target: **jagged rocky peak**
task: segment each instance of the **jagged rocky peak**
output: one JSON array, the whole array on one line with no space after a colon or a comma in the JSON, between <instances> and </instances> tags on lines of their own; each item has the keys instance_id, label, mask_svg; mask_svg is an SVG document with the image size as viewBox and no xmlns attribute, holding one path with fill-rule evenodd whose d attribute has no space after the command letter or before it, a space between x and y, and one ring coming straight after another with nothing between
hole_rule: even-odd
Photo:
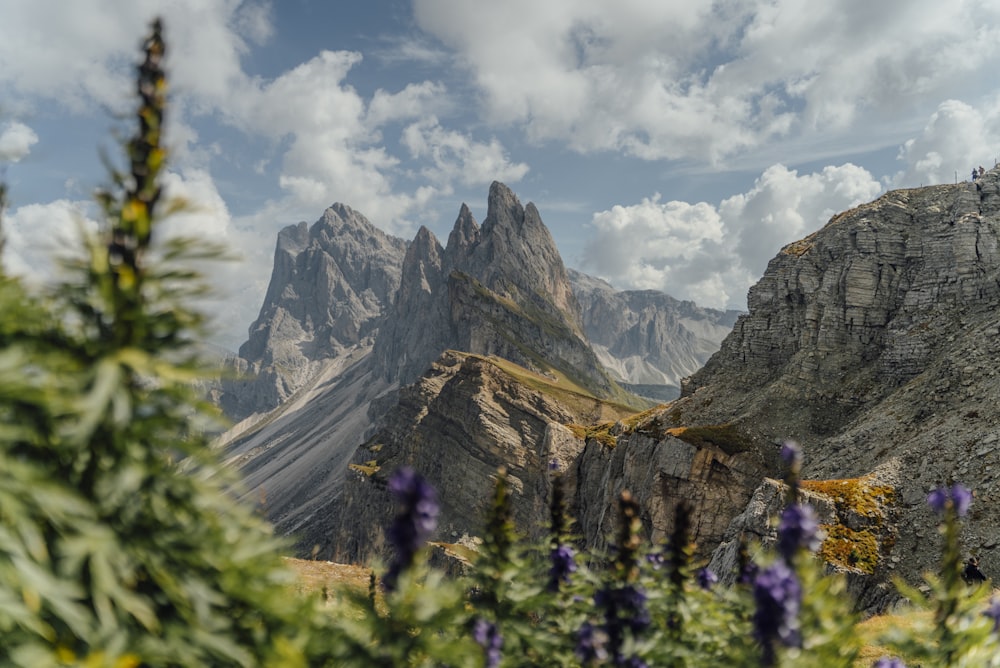
<instances>
[{"instance_id":1,"label":"jagged rocky peak","mask_svg":"<svg viewBox=\"0 0 1000 668\"><path fill-rule=\"evenodd\" d=\"M479 241L480 228L467 204L463 203L447 242L446 252L449 267L454 267L464 258L468 256L470 248Z\"/></svg>"},{"instance_id":2,"label":"jagged rocky peak","mask_svg":"<svg viewBox=\"0 0 1000 668\"><path fill-rule=\"evenodd\" d=\"M378 229L359 213L342 204L334 204L312 226L302 223L284 228L278 235L271 279L257 320L250 326L248 339L232 366L255 377L248 381L228 381L224 385L221 403L228 415L238 420L253 413L270 410L285 400L314 375L325 360L333 359L359 346L370 346L379 321L399 286L399 276L407 243Z\"/></svg>"},{"instance_id":3,"label":"jagged rocky peak","mask_svg":"<svg viewBox=\"0 0 1000 668\"><path fill-rule=\"evenodd\" d=\"M444 251L434 234L422 226L407 251L402 265L400 285L373 350L377 373L388 382L409 383L418 377L441 352L452 346L452 340L447 295L447 266Z\"/></svg>"},{"instance_id":4,"label":"jagged rocky peak","mask_svg":"<svg viewBox=\"0 0 1000 668\"><path fill-rule=\"evenodd\" d=\"M430 293L432 285L436 285L440 280L444 264L443 256L444 250L434 234L425 227L421 225L404 258L400 291L417 290Z\"/></svg>"},{"instance_id":5,"label":"jagged rocky peak","mask_svg":"<svg viewBox=\"0 0 1000 668\"><path fill-rule=\"evenodd\" d=\"M430 232L422 228L405 259L402 282L390 315L375 344L376 370L383 378L405 384L415 381L443 351L450 349L501 357L546 373L556 369L603 397L621 391L607 375L582 333L581 315L560 256L534 205L523 207L511 190L502 184L494 183L490 190L487 219L480 228L468 207L463 204L449 237L448 246L443 250Z\"/></svg>"},{"instance_id":6,"label":"jagged rocky peak","mask_svg":"<svg viewBox=\"0 0 1000 668\"><path fill-rule=\"evenodd\" d=\"M561 256L549 231L542 221L538 211L532 202L524 208L513 192L502 183L495 182L490 186L487 214L480 231L478 244L472 246L465 264L469 268L459 267L478 278L484 285L500 295L518 300L531 300L544 310L559 314L568 319L568 324L582 335L579 306L573 294Z\"/></svg>"}]
</instances>

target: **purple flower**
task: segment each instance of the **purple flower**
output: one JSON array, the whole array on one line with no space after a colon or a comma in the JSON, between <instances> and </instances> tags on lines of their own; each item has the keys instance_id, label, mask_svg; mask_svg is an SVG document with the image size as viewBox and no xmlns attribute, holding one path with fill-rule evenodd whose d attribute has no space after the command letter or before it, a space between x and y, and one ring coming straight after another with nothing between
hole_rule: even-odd
<instances>
[{"instance_id":1,"label":"purple flower","mask_svg":"<svg viewBox=\"0 0 1000 668\"><path fill-rule=\"evenodd\" d=\"M991 598L989 607L983 612L983 615L991 619L994 623L993 630L994 633L1000 633L1000 597L995 596Z\"/></svg>"},{"instance_id":2,"label":"purple flower","mask_svg":"<svg viewBox=\"0 0 1000 668\"><path fill-rule=\"evenodd\" d=\"M617 664L626 668L648 668L648 664L637 656L633 655L626 660Z\"/></svg>"},{"instance_id":3,"label":"purple flower","mask_svg":"<svg viewBox=\"0 0 1000 668\"><path fill-rule=\"evenodd\" d=\"M774 645L776 640L789 647L801 647L801 638L798 619L802 595L801 586L795 574L784 561L780 559L759 572L754 583L753 593L756 609L753 619L754 635L764 648L764 665L773 665L776 659Z\"/></svg>"},{"instance_id":4,"label":"purple flower","mask_svg":"<svg viewBox=\"0 0 1000 668\"><path fill-rule=\"evenodd\" d=\"M946 488L939 488L934 490L928 495L927 500L928 504L936 513L940 514L944 513L949 504L952 504L958 517L963 517L967 514L972 501L972 492L967 488L957 483L952 486L950 490Z\"/></svg>"},{"instance_id":5,"label":"purple flower","mask_svg":"<svg viewBox=\"0 0 1000 668\"><path fill-rule=\"evenodd\" d=\"M503 640L496 625L482 618L478 618L475 622L473 629L473 638L484 650L486 657L486 668L496 668L499 664L502 656L501 651L503 644Z\"/></svg>"},{"instance_id":6,"label":"purple flower","mask_svg":"<svg viewBox=\"0 0 1000 668\"><path fill-rule=\"evenodd\" d=\"M792 441L786 441L782 446L780 452L780 457L787 465L792 466L801 464L802 456L802 452L800 446L796 443Z\"/></svg>"},{"instance_id":7,"label":"purple flower","mask_svg":"<svg viewBox=\"0 0 1000 668\"><path fill-rule=\"evenodd\" d=\"M595 661L602 661L607 658L607 653L604 646L606 637L600 629L596 628L588 622L585 621L577 633L577 642L575 650L575 655L580 659L582 664L586 665Z\"/></svg>"},{"instance_id":8,"label":"purple flower","mask_svg":"<svg viewBox=\"0 0 1000 668\"><path fill-rule=\"evenodd\" d=\"M665 558L663 554L659 552L654 553L650 553L646 555L646 560L651 566L654 570L658 570L665 562Z\"/></svg>"},{"instance_id":9,"label":"purple flower","mask_svg":"<svg viewBox=\"0 0 1000 668\"><path fill-rule=\"evenodd\" d=\"M556 459L551 459L548 465L548 468L550 472L556 473L560 471L560 462Z\"/></svg>"},{"instance_id":10,"label":"purple flower","mask_svg":"<svg viewBox=\"0 0 1000 668\"><path fill-rule=\"evenodd\" d=\"M933 511L939 514L943 513L949 500L948 490L944 488L939 488L932 491L927 498L927 502Z\"/></svg>"},{"instance_id":11,"label":"purple flower","mask_svg":"<svg viewBox=\"0 0 1000 668\"><path fill-rule=\"evenodd\" d=\"M603 628L607 638L607 652L611 657L614 665L623 665L625 658L622 652L625 641L625 630L629 629L634 636L647 628L651 623L650 614L646 606L647 598L642 590L631 584L627 584L616 588L605 588L597 591L594 597L595 606L604 612L605 621Z\"/></svg>"},{"instance_id":12,"label":"purple flower","mask_svg":"<svg viewBox=\"0 0 1000 668\"><path fill-rule=\"evenodd\" d=\"M708 568L705 567L698 570L696 574L696 580L698 585L705 590L710 590L718 582L718 578L716 574Z\"/></svg>"},{"instance_id":13,"label":"purple flower","mask_svg":"<svg viewBox=\"0 0 1000 668\"><path fill-rule=\"evenodd\" d=\"M574 558L575 554L574 550L569 545L560 545L550 552L550 560L552 565L549 572L550 579L549 586L549 591L557 591L561 583L568 583L570 579L570 575L578 569Z\"/></svg>"},{"instance_id":14,"label":"purple flower","mask_svg":"<svg viewBox=\"0 0 1000 668\"><path fill-rule=\"evenodd\" d=\"M906 668L905 663L897 657L881 657L874 663L872 668Z\"/></svg>"},{"instance_id":15,"label":"purple flower","mask_svg":"<svg viewBox=\"0 0 1000 668\"><path fill-rule=\"evenodd\" d=\"M412 564L416 554L436 528L439 507L435 490L425 479L408 467L403 467L395 472L389 480L388 487L399 503L400 511L387 531L387 536L394 549L395 556L383 579L383 588L389 591L394 590L399 575Z\"/></svg>"},{"instance_id":16,"label":"purple flower","mask_svg":"<svg viewBox=\"0 0 1000 668\"><path fill-rule=\"evenodd\" d=\"M807 505L795 504L785 508L781 516L778 529L778 552L786 561L790 561L800 548L804 548L812 552L818 551L821 543L819 537L819 523L813 508Z\"/></svg>"},{"instance_id":17,"label":"purple flower","mask_svg":"<svg viewBox=\"0 0 1000 668\"><path fill-rule=\"evenodd\" d=\"M958 517L964 517L967 513L972 502L972 491L960 484L956 483L951 490L951 496Z\"/></svg>"},{"instance_id":18,"label":"purple flower","mask_svg":"<svg viewBox=\"0 0 1000 668\"><path fill-rule=\"evenodd\" d=\"M759 571L759 567L752 559L748 559L743 565L738 574L737 579L738 584L747 585L751 585L755 580Z\"/></svg>"},{"instance_id":19,"label":"purple flower","mask_svg":"<svg viewBox=\"0 0 1000 668\"><path fill-rule=\"evenodd\" d=\"M416 473L410 467L403 467L395 472L389 481L388 486L390 491L396 498L405 513L411 516L417 536L424 540L436 529L439 510L436 491L422 476Z\"/></svg>"},{"instance_id":20,"label":"purple flower","mask_svg":"<svg viewBox=\"0 0 1000 668\"><path fill-rule=\"evenodd\" d=\"M603 589L596 593L594 599L597 606L605 610L605 615L608 621L608 634L614 636L613 627L624 622L635 634L648 627L651 621L646 605L647 598L644 591L630 584L619 588Z\"/></svg>"}]
</instances>

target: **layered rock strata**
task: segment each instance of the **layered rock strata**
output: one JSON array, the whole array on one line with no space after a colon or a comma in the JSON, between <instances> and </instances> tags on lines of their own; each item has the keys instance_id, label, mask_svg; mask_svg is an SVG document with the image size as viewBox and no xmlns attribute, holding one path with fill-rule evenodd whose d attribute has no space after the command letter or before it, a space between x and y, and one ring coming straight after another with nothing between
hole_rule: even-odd
<instances>
[{"instance_id":1,"label":"layered rock strata","mask_svg":"<svg viewBox=\"0 0 1000 668\"><path fill-rule=\"evenodd\" d=\"M805 447L805 475L816 478L858 478L885 466L898 471L899 535L886 558L889 567L916 582L921 571L935 568L938 556L937 518L924 502L929 490L957 481L975 490L976 498L962 534L967 551L980 557L986 573L1000 577L1000 436L1000 376L996 371L1000 340L1000 169L993 169L977 182L894 191L870 203L834 217L823 229L782 249L749 294L749 312L741 317L718 353L685 384L683 396L669 408L683 424L735 423L765 448L775 449L784 439L795 438Z\"/></svg>"},{"instance_id":2,"label":"layered rock strata","mask_svg":"<svg viewBox=\"0 0 1000 668\"><path fill-rule=\"evenodd\" d=\"M707 557L709 547L720 541L732 517L744 507L764 472L754 453L685 437L684 433L639 424L630 409L595 399L561 383L497 359L448 351L415 383L401 389L399 405L388 414L383 427L356 452L341 497L329 505L323 521L313 526L299 545L304 552L317 545L323 558L362 562L389 555L381 533L395 508L385 484L390 474L403 465L421 472L438 489L442 508L438 532L431 540L453 544L480 535L498 467L508 469L514 522L521 532L536 539L544 535L551 489L550 462L556 462L567 484L571 515L576 517L585 548L599 551L606 548L617 518L617 502L622 489L630 489L641 507L647 538L658 542L673 530L674 508L683 499L694 510L694 533ZM609 432L599 438L587 425L601 424Z\"/></svg>"}]
</instances>

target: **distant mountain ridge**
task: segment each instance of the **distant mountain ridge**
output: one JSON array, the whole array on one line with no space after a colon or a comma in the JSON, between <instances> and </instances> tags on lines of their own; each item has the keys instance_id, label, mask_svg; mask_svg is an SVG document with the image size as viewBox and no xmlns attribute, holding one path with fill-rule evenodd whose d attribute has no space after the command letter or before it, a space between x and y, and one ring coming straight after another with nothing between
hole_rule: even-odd
<instances>
[{"instance_id":1,"label":"distant mountain ridge","mask_svg":"<svg viewBox=\"0 0 1000 668\"><path fill-rule=\"evenodd\" d=\"M651 290L635 290L619 291L604 281L570 269L569 277L583 314L585 332L600 361L614 378L630 391L662 401L674 399L680 395L681 379L700 368L719 347L719 343L731 330L741 312L732 310L722 312L697 306L694 302L678 300L662 292Z\"/></svg>"},{"instance_id":2,"label":"distant mountain ridge","mask_svg":"<svg viewBox=\"0 0 1000 668\"><path fill-rule=\"evenodd\" d=\"M490 188L486 218L481 227L463 204L444 248L426 227L408 243L380 232L360 214L343 205L332 206L314 226L293 225L280 232L271 282L260 314L232 367L257 373L256 378L225 382L221 403L234 419L247 418L225 436L227 452L282 533L309 529L341 492L348 463L359 445L378 430L399 399L399 389L421 378L448 349L505 359L600 399L646 405L615 382L628 382L631 359L642 356L640 340L616 347L613 338L627 329L601 333L609 344L599 357L586 334L587 313L581 310L579 294L590 304L606 304L617 294L603 283L597 296L589 289L579 292L580 284L597 285L599 281L566 269L534 204L523 206L508 187L496 182ZM644 302L626 296L621 303L637 303L641 309L626 319L643 325L647 340L657 346L637 380L669 394L673 384L659 382L696 369L701 351L721 339L730 314L648 295ZM667 326L687 348L672 358L667 351L670 335L656 330ZM602 361L615 360L613 349L626 351L628 358L616 363L614 379ZM655 316L657 305L678 311L666 317ZM667 360L664 370L651 372L658 360Z\"/></svg>"},{"instance_id":3,"label":"distant mountain ridge","mask_svg":"<svg viewBox=\"0 0 1000 668\"><path fill-rule=\"evenodd\" d=\"M304 223L286 227L278 234L272 275L261 311L230 367L253 380L224 381L220 404L234 421L273 410L320 373L325 362L375 347L378 371L388 382L414 382L441 352L449 348L513 358L530 367L538 361L514 344L499 346L516 334L488 331L498 321L489 312L513 298L543 332L562 329L568 341L579 338L585 344L564 352L573 368L582 369L600 391L608 391L612 380L659 401L677 397L680 379L699 368L727 334L738 312L702 308L654 291L617 291L604 281L565 267L550 235L533 204L522 207L508 187L496 182L491 188L490 207L482 230L466 205L462 206L445 248L428 229L421 227L412 243L384 233L347 205L335 204L311 227ZM491 303L483 302L477 283L499 297ZM523 331L516 337L538 338ZM464 305L452 313L452 303ZM545 360L553 351L539 353Z\"/></svg>"}]
</instances>

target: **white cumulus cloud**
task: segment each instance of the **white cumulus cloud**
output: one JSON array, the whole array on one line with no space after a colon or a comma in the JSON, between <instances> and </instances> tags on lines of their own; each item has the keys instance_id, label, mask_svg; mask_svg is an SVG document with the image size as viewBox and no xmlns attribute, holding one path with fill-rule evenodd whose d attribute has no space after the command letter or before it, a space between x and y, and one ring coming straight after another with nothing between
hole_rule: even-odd
<instances>
[{"instance_id":1,"label":"white cumulus cloud","mask_svg":"<svg viewBox=\"0 0 1000 668\"><path fill-rule=\"evenodd\" d=\"M81 234L97 232L98 224L92 218L92 205L87 202L60 199L49 203L23 205L7 212L3 221L4 246L3 265L5 271L25 278L34 283L45 283L60 273L59 258L80 257Z\"/></svg>"},{"instance_id":2,"label":"white cumulus cloud","mask_svg":"<svg viewBox=\"0 0 1000 668\"><path fill-rule=\"evenodd\" d=\"M29 154L32 146L38 142L38 136L30 127L22 123L14 121L0 126L0 162L18 162Z\"/></svg>"},{"instance_id":3,"label":"white cumulus cloud","mask_svg":"<svg viewBox=\"0 0 1000 668\"><path fill-rule=\"evenodd\" d=\"M488 142L479 142L462 133L444 129L435 117L431 117L405 127L401 142L409 149L411 157L420 159L429 165L422 172L430 182L438 185L443 192L451 192L450 184L456 182L468 186L487 184L495 180L513 183L521 180L529 170L528 164L511 162L501 143L494 138Z\"/></svg>"},{"instance_id":4,"label":"white cumulus cloud","mask_svg":"<svg viewBox=\"0 0 1000 668\"><path fill-rule=\"evenodd\" d=\"M592 226L595 232L585 248L582 268L603 277L620 289L655 289L708 306L720 308L744 308L747 289L762 275L768 261L785 245L821 227L836 213L873 199L881 192L881 185L864 169L849 163L802 175L779 164L766 169L748 192L729 197L716 206L703 202L693 204L677 201L661 202L658 195L631 206L619 206L593 215Z\"/></svg>"},{"instance_id":5,"label":"white cumulus cloud","mask_svg":"<svg viewBox=\"0 0 1000 668\"><path fill-rule=\"evenodd\" d=\"M807 0L741 1L737 2L633 0L611 3L595 0L552 0L541 5L530 0L414 0L416 23L455 51L455 63L469 74L483 94L482 113L499 122L518 124L533 138L561 140L580 151L619 150L647 159L680 158L715 161L753 149L773 139L843 132L922 109L957 91L978 91L1000 64L1000 5L969 0L942 3L935 0L840 0L818 4Z\"/></svg>"},{"instance_id":6,"label":"white cumulus cloud","mask_svg":"<svg viewBox=\"0 0 1000 668\"><path fill-rule=\"evenodd\" d=\"M929 119L921 134L906 141L901 148L898 157L905 167L892 177L892 184L900 186L929 185L970 179L972 168L982 165L990 169L1000 157L1000 113L996 106L1000 99L995 99L992 104L981 110L959 100L947 100L941 103Z\"/></svg>"}]
</instances>

